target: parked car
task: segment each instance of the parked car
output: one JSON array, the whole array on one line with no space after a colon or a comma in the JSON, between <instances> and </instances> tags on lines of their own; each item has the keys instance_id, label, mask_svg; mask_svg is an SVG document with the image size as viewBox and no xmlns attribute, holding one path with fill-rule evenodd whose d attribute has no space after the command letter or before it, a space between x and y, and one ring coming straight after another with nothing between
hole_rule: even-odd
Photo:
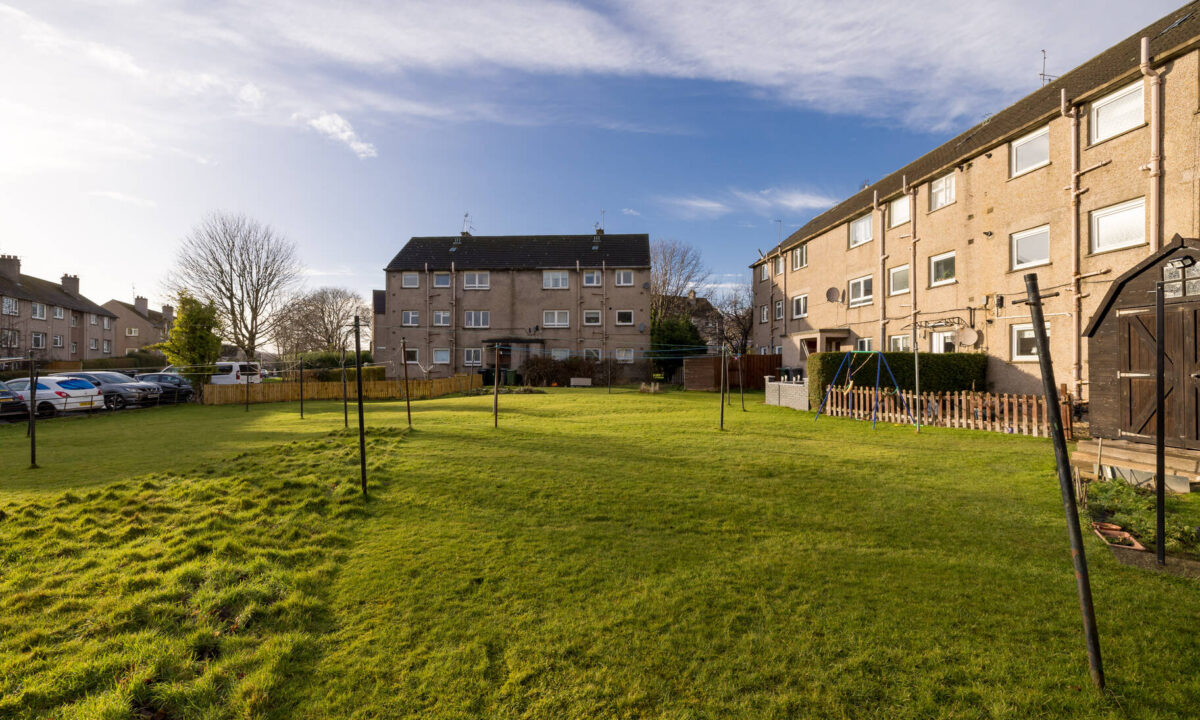
<instances>
[{"instance_id":1,"label":"parked car","mask_svg":"<svg viewBox=\"0 0 1200 720\"><path fill-rule=\"evenodd\" d=\"M111 409L120 409L132 404L158 403L161 390L156 384L141 382L121 373L110 371L100 371L78 372L71 371L53 374L58 377L70 377L84 380L99 388L104 398L105 406Z\"/></svg>"},{"instance_id":2,"label":"parked car","mask_svg":"<svg viewBox=\"0 0 1200 720\"><path fill-rule=\"evenodd\" d=\"M38 417L52 417L61 412L97 409L103 407L104 399L101 391L90 382L79 378L48 376L38 377L37 387L32 394ZM27 377L6 381L7 387L16 392L27 406L31 402L30 383Z\"/></svg>"},{"instance_id":3,"label":"parked car","mask_svg":"<svg viewBox=\"0 0 1200 720\"><path fill-rule=\"evenodd\" d=\"M158 385L161 391L160 402L169 403L189 402L194 394L194 389L190 381L179 374L165 373L148 373L138 374L135 378L139 381L151 383Z\"/></svg>"},{"instance_id":4,"label":"parked car","mask_svg":"<svg viewBox=\"0 0 1200 720\"><path fill-rule=\"evenodd\" d=\"M8 387L4 382L0 382L0 417L4 417L28 415L28 407L25 403L21 395Z\"/></svg>"},{"instance_id":5,"label":"parked car","mask_svg":"<svg viewBox=\"0 0 1200 720\"><path fill-rule=\"evenodd\" d=\"M216 371L208 381L212 384L230 384L261 383L262 379L258 363L235 361L224 361L216 363Z\"/></svg>"}]
</instances>

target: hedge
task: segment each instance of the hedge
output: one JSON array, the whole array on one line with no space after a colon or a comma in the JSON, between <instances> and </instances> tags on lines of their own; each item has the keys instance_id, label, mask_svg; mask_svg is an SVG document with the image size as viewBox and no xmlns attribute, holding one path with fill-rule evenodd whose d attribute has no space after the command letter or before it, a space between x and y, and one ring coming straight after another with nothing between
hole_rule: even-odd
<instances>
[{"instance_id":1,"label":"hedge","mask_svg":"<svg viewBox=\"0 0 1200 720\"><path fill-rule=\"evenodd\" d=\"M919 353L922 392L947 392L969 390L987 391L987 371L988 355L981 353ZM825 390L845 357L844 351L810 354L807 363L811 407L817 407L823 398ZM880 387L893 387L888 371L889 366L901 390L915 390L914 355L909 352L882 352L887 364L881 371ZM854 385L874 387L878 354L854 354L849 361L852 365ZM842 368L837 384L846 385L846 369Z\"/></svg>"}]
</instances>

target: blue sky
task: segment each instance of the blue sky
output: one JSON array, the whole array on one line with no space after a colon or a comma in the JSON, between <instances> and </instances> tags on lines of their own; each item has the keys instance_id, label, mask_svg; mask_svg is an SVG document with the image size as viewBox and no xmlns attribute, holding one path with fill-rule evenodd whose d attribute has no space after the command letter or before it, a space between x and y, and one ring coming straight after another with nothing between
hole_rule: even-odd
<instances>
[{"instance_id":1,"label":"blue sky","mask_svg":"<svg viewBox=\"0 0 1200 720\"><path fill-rule=\"evenodd\" d=\"M1176 2L879 2L771 0L742 3L676 0L571 3L548 0L325 3L317 0L76 0L72 2L0 0L0 252L21 255L25 272L49 278L78 272L84 293L99 301L145 293L157 304L179 240L206 211L238 209L270 224L298 243L311 287L333 284L366 292L383 284L382 268L409 236L457 233L468 211L476 234L584 233L603 217L608 232L642 232L695 244L722 283L747 276L746 265L777 240L779 218L785 234L818 212L1038 87L1042 48L1048 51L1050 73L1064 72L1176 7Z\"/></svg>"}]
</instances>

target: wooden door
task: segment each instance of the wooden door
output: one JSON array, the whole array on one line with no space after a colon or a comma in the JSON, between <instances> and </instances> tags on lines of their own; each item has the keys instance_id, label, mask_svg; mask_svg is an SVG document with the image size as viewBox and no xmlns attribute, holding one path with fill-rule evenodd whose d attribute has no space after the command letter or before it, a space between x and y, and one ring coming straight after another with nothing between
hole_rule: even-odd
<instances>
[{"instance_id":1,"label":"wooden door","mask_svg":"<svg viewBox=\"0 0 1200 720\"><path fill-rule=\"evenodd\" d=\"M1165 336L1164 389L1165 417L1165 441L1168 446L1200 449L1200 419L1197 414L1200 403L1200 358L1196 346L1200 324L1200 304L1167 305L1164 321ZM1154 443L1156 428L1155 372L1156 364L1155 315L1152 308L1147 311L1120 317L1120 361L1118 377L1121 393L1121 435L1131 440Z\"/></svg>"}]
</instances>

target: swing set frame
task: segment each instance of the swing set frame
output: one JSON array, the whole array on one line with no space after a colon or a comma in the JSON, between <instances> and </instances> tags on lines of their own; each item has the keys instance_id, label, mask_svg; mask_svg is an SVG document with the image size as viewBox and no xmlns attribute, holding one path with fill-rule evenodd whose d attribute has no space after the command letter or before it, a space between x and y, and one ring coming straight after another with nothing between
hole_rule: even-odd
<instances>
[{"instance_id":1,"label":"swing set frame","mask_svg":"<svg viewBox=\"0 0 1200 720\"><path fill-rule=\"evenodd\" d=\"M852 357L856 355L871 356L877 356L876 377L873 400L871 422L875 430L880 397L880 389L881 373L883 368L887 369L892 382L892 386L901 400L906 413L913 425L917 426L917 420L913 415L902 393L883 352L876 350L851 350L846 352L825 393L814 420L815 421L820 417L844 367L847 385L853 385ZM867 362L864 358L863 366Z\"/></svg>"}]
</instances>

